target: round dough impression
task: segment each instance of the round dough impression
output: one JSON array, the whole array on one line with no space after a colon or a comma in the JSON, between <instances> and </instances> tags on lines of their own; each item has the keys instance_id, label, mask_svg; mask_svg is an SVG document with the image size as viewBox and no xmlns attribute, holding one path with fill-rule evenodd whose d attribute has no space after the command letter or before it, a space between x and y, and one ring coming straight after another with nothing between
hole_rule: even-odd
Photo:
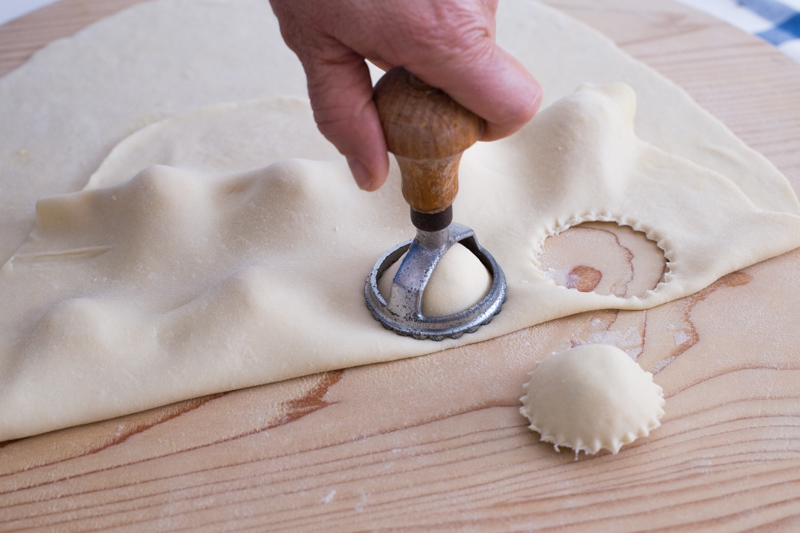
<instances>
[{"instance_id":1,"label":"round dough impression","mask_svg":"<svg viewBox=\"0 0 800 533\"><path fill-rule=\"evenodd\" d=\"M521 399L523 405L519 411L532 422L529 427L541 434L541 440L553 443L557 451L560 446L572 447L577 455L581 451L593 454L604 448L616 454L622 445L633 442L636 438L647 436L651 430L659 427L665 401L661 387L654 383L652 374L645 371L623 351L613 346L603 345L583 345L551 355L539 363L530 374L530 380L524 386L525 395Z\"/></svg>"}]
</instances>

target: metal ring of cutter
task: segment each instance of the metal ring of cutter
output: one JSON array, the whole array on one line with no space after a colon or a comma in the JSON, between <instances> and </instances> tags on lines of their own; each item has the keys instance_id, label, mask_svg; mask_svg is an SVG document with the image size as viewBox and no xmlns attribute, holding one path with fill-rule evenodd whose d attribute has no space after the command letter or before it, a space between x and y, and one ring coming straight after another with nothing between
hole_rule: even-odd
<instances>
[{"instance_id":1,"label":"metal ring of cutter","mask_svg":"<svg viewBox=\"0 0 800 533\"><path fill-rule=\"evenodd\" d=\"M474 231L466 226L454 223L442 230L430 232L418 229L416 238L397 245L378 259L366 282L365 291L367 305L376 319L385 327L399 334L421 339L427 338L438 341L448 338L457 338L466 333L474 332L481 326L489 323L500 310L507 293L507 285L503 271L493 257L478 244ZM487 269L493 278L488 293L475 305L456 314L438 317L427 317L422 314L422 297L425 287L441 257L455 244L459 242L471 251ZM394 278L388 303L379 292L378 281L385 271L407 252Z\"/></svg>"}]
</instances>

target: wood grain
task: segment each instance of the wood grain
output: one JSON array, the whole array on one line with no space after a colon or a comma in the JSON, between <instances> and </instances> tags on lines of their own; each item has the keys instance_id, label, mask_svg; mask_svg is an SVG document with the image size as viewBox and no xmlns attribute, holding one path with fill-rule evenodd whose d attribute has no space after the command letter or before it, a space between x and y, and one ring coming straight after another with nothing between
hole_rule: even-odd
<instances>
[{"instance_id":1,"label":"wood grain","mask_svg":"<svg viewBox=\"0 0 800 533\"><path fill-rule=\"evenodd\" d=\"M394 154L401 171L403 197L411 208L421 213L439 213L451 206L458 192L458 168L462 153L480 139L485 126L485 121L450 98L446 93L423 82L400 66L390 70L376 83L373 98L381 123L389 152Z\"/></svg>"},{"instance_id":2,"label":"wood grain","mask_svg":"<svg viewBox=\"0 0 800 533\"><path fill-rule=\"evenodd\" d=\"M0 530L104 531L109 529L199 531L244 530L272 531L390 529L410 530L709 531L800 531L800 357L800 250L731 274L696 295L644 312L598 311L554 321L487 342L416 359L345 370L185 402L131 416L0 444ZM760 42L681 5L656 0L553 0L549 3L605 32L630 53L666 74L780 168L800 191L800 101L800 68ZM623 348L656 376L668 399L662 428L619 453L577 458L538 441L517 411L521 387L534 363L549 352L588 342L608 342ZM29 55L37 46L133 2L66 0L0 28L2 68ZM618 241L635 256L647 255L634 244ZM577 271L578 281L593 283L591 272ZM658 254L645 274L658 275Z\"/></svg>"}]
</instances>

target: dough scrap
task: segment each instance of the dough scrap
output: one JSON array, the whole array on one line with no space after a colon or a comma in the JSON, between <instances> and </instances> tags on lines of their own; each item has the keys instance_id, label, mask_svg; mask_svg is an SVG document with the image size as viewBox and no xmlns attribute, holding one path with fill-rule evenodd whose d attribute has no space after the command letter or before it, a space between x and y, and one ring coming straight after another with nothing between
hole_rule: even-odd
<instances>
[{"instance_id":1,"label":"dough scrap","mask_svg":"<svg viewBox=\"0 0 800 533\"><path fill-rule=\"evenodd\" d=\"M645 371L623 351L613 346L596 344L579 346L545 357L529 375L529 380L524 386L525 395L521 398L522 406L519 411L530 420L530 429L540 433L542 441L553 443L557 451L561 445L574 448L576 456L581 451L592 455L605 448L615 455L622 446L647 435L660 425L660 419L664 414L663 389L653 382L652 374Z\"/></svg>"},{"instance_id":2,"label":"dough scrap","mask_svg":"<svg viewBox=\"0 0 800 533\"><path fill-rule=\"evenodd\" d=\"M41 52L32 61L0 81L0 152L7 154L26 148L29 161L0 157L0 186L12 193L1 212L0 252L23 240L27 228L35 228L0 271L0 439L6 440L134 412L192 397L334 369L419 355L489 338L572 313L602 308L643 309L696 292L724 274L800 246L800 207L787 182L768 161L744 145L670 82L621 53L607 39L558 13L533 3L503 3L498 13L498 40L537 74L548 96L547 108L519 134L500 142L476 145L463 156L456 220L475 229L481 242L503 266L509 283L509 300L491 325L456 341L420 342L385 331L372 319L363 302L363 284L369 270L384 250L413 235L394 166L387 186L372 195L356 190L346 165L316 131L308 104L269 96L304 96L303 70L283 45L267 4L258 0L209 1L163 0L131 8ZM583 293L555 286L536 264L536 250L548 235L587 220L615 221L643 232L664 250L670 269L663 283L640 299ZM132 134L97 168L112 146L150 115L173 117ZM79 89L54 96L52 76ZM549 43L560 42L559 58L550 65ZM571 92L584 79L602 83ZM219 36L211 49L205 44L211 34ZM238 32L219 31L218 26L243 28ZM215 147L236 152L228 158ZM637 113L635 92L643 103Z\"/></svg>"}]
</instances>

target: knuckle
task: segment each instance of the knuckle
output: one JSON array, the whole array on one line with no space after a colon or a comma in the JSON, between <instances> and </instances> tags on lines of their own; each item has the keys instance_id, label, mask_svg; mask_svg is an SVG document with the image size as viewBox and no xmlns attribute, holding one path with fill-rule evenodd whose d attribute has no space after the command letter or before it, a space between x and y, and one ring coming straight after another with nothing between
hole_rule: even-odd
<instances>
[{"instance_id":1,"label":"knuckle","mask_svg":"<svg viewBox=\"0 0 800 533\"><path fill-rule=\"evenodd\" d=\"M321 134L338 146L344 143L353 135L353 126L359 122L359 116L358 107L351 105L347 102L330 102L314 103L312 98L312 107L314 119Z\"/></svg>"},{"instance_id":2,"label":"knuckle","mask_svg":"<svg viewBox=\"0 0 800 533\"><path fill-rule=\"evenodd\" d=\"M436 51L439 60L448 61L468 62L484 59L486 55L491 53L494 43L494 33L493 28L487 20L473 12L458 12L442 18L439 24L429 32L428 48Z\"/></svg>"},{"instance_id":3,"label":"knuckle","mask_svg":"<svg viewBox=\"0 0 800 533\"><path fill-rule=\"evenodd\" d=\"M335 108L314 109L314 118L318 129L323 136L333 141L338 139L341 135L342 129L350 124L352 115L347 109L339 107Z\"/></svg>"},{"instance_id":4,"label":"knuckle","mask_svg":"<svg viewBox=\"0 0 800 533\"><path fill-rule=\"evenodd\" d=\"M494 42L494 19L491 7L479 1L448 0L418 1L414 10L405 10L398 7L393 8L392 16L376 22L377 34L381 36L380 43L385 52L384 58L395 64L410 65L432 65L449 61L459 61L484 54Z\"/></svg>"}]
</instances>

